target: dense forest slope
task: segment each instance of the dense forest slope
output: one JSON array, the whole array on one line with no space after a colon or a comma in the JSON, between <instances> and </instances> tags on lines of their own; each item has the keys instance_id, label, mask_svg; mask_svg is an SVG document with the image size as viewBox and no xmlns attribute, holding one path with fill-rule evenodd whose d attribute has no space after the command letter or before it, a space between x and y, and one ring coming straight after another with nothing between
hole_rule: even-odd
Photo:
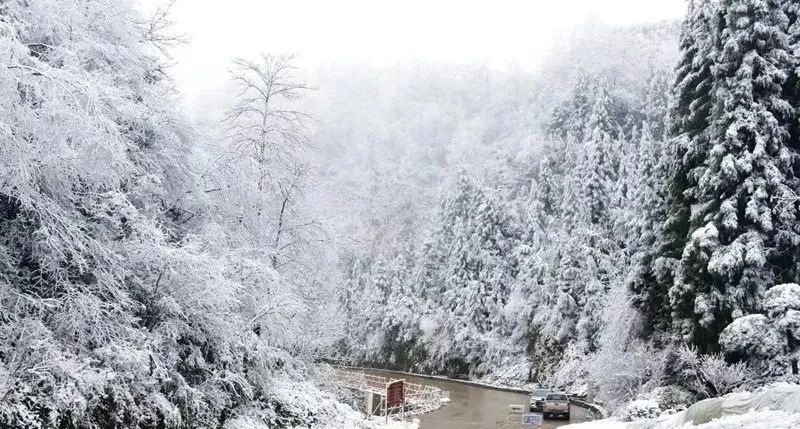
<instances>
[{"instance_id":1,"label":"dense forest slope","mask_svg":"<svg viewBox=\"0 0 800 429\"><path fill-rule=\"evenodd\" d=\"M251 165L244 160L211 163L209 143L179 111L160 54L174 40L164 33L163 14L146 21L130 1L12 0L0 2L0 426L20 428L196 428L365 427L360 415L310 383L310 368L285 350L295 344L314 344L286 320L306 321L304 310L308 303L272 264L274 256L263 242L267 222L257 215L261 196L245 191L254 183Z\"/></svg>"},{"instance_id":2,"label":"dense forest slope","mask_svg":"<svg viewBox=\"0 0 800 429\"><path fill-rule=\"evenodd\" d=\"M344 263L348 278L341 304L350 321L341 348L343 355L357 361L405 369L515 383L583 384L614 404L661 385L677 385L688 394L704 397L773 378L790 378L797 373L796 352L800 239L800 188L798 6L793 1L694 0L679 33L668 26L610 30L590 29L565 51L576 57L552 61L540 76L556 80L492 82L486 96L473 92L455 104L463 113L446 137L446 151L472 140L477 156L463 163L444 156L432 171L440 174L439 205L432 204L423 186L411 203L430 207L425 221L378 233ZM503 98L505 84L529 90L523 98ZM502 98L506 112L493 109Z\"/></svg>"}]
</instances>

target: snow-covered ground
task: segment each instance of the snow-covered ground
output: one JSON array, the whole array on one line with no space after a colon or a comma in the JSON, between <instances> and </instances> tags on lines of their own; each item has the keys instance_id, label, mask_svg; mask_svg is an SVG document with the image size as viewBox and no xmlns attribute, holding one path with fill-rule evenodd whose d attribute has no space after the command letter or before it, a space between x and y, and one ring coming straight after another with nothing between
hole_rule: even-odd
<instances>
[{"instance_id":1,"label":"snow-covered ground","mask_svg":"<svg viewBox=\"0 0 800 429\"><path fill-rule=\"evenodd\" d=\"M372 421L375 423L375 429L419 429L420 425L420 421L418 419L414 419L410 422L405 422L394 420L389 420L388 425L382 417L373 417Z\"/></svg>"},{"instance_id":2,"label":"snow-covered ground","mask_svg":"<svg viewBox=\"0 0 800 429\"><path fill-rule=\"evenodd\" d=\"M655 426L659 428L672 427L682 429L771 429L791 429L800 428L800 414L790 414L780 411L762 411L740 415L736 415L720 418L707 423L696 425L689 423L679 426ZM565 429L642 429L652 427L642 422L635 422L627 423L608 419L565 426Z\"/></svg>"},{"instance_id":3,"label":"snow-covered ground","mask_svg":"<svg viewBox=\"0 0 800 429\"><path fill-rule=\"evenodd\" d=\"M614 419L610 419L565 426L568 429L667 429L673 428L722 429L754 428L759 429L783 429L800 428L800 385L784 383L777 383L754 392L738 392L718 398L713 398L698 402L682 412L663 415L657 418L637 420L632 422L624 422Z\"/></svg>"}]
</instances>

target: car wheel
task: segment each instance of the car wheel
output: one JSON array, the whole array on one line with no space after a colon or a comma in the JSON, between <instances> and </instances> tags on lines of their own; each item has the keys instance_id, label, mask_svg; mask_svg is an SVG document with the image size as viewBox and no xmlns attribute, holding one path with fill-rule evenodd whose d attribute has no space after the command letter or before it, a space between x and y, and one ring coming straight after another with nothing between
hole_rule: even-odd
<instances>
[{"instance_id":1,"label":"car wheel","mask_svg":"<svg viewBox=\"0 0 800 429\"><path fill-rule=\"evenodd\" d=\"M570 413L566 413L568 414L565 414L565 418L566 420L570 420Z\"/></svg>"},{"instance_id":2,"label":"car wheel","mask_svg":"<svg viewBox=\"0 0 800 429\"><path fill-rule=\"evenodd\" d=\"M550 419L550 417L549 413L543 413L543 418L546 419Z\"/></svg>"}]
</instances>

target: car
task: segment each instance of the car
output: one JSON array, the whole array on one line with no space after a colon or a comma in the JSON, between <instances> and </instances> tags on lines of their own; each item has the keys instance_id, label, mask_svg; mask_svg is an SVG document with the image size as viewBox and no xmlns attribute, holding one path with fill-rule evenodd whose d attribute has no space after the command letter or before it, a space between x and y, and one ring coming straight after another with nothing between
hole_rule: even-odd
<instances>
[{"instance_id":1,"label":"car","mask_svg":"<svg viewBox=\"0 0 800 429\"><path fill-rule=\"evenodd\" d=\"M530 395L530 412L537 412L542 411L542 407L544 403L545 399L548 394L553 393L550 389L534 389Z\"/></svg>"},{"instance_id":2,"label":"car","mask_svg":"<svg viewBox=\"0 0 800 429\"><path fill-rule=\"evenodd\" d=\"M570 405L568 396L564 393L560 392L554 392L547 394L542 407L543 418L547 419L555 416L560 416L569 420L570 416Z\"/></svg>"}]
</instances>

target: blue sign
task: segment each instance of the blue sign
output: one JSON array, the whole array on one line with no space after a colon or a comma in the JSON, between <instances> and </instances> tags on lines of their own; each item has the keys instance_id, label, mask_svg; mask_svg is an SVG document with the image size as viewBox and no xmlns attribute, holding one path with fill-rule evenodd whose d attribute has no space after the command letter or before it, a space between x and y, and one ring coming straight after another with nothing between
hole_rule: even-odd
<instances>
[{"instance_id":1,"label":"blue sign","mask_svg":"<svg viewBox=\"0 0 800 429\"><path fill-rule=\"evenodd\" d=\"M522 417L522 421L523 425L534 426L541 426L543 422L543 418L541 414L524 414Z\"/></svg>"}]
</instances>

